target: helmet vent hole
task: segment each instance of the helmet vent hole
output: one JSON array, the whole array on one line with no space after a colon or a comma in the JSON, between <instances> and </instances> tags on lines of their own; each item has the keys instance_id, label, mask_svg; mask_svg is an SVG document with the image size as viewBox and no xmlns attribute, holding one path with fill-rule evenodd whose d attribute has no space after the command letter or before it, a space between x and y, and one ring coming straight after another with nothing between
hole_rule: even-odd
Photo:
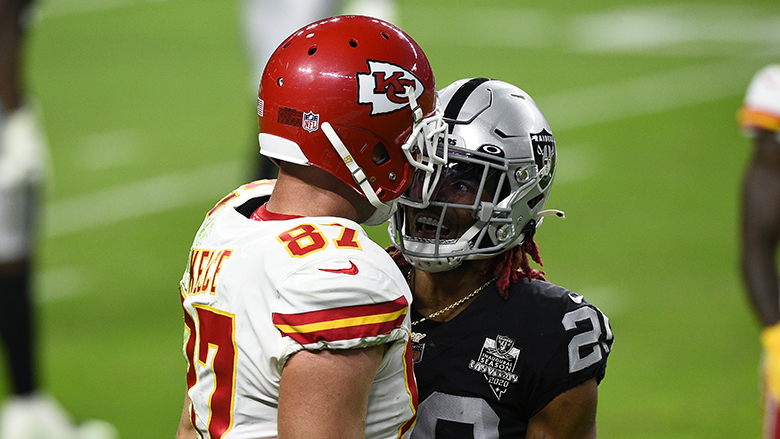
<instances>
[{"instance_id":1,"label":"helmet vent hole","mask_svg":"<svg viewBox=\"0 0 780 439\"><path fill-rule=\"evenodd\" d=\"M359 45L358 44L357 40L353 39L352 38L349 42L349 45L354 48L355 48Z\"/></svg>"},{"instance_id":2,"label":"helmet vent hole","mask_svg":"<svg viewBox=\"0 0 780 439\"><path fill-rule=\"evenodd\" d=\"M317 47L315 46L311 46L308 50L308 55L311 56L315 54L317 50Z\"/></svg>"},{"instance_id":3,"label":"helmet vent hole","mask_svg":"<svg viewBox=\"0 0 780 439\"><path fill-rule=\"evenodd\" d=\"M372 159L375 165L381 165L389 161L389 155L387 149L381 142L376 144L373 151Z\"/></svg>"},{"instance_id":4,"label":"helmet vent hole","mask_svg":"<svg viewBox=\"0 0 780 439\"><path fill-rule=\"evenodd\" d=\"M277 86L281 87L283 84L283 77L279 77L277 80Z\"/></svg>"},{"instance_id":5,"label":"helmet vent hole","mask_svg":"<svg viewBox=\"0 0 780 439\"><path fill-rule=\"evenodd\" d=\"M388 34L386 32L382 31L380 34L384 39L389 40L390 38Z\"/></svg>"}]
</instances>

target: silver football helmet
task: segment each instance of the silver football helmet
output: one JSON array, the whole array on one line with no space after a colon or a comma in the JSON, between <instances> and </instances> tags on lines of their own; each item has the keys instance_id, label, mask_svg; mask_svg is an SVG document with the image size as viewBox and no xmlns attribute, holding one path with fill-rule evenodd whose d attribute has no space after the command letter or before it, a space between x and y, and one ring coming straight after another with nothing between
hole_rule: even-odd
<instances>
[{"instance_id":1,"label":"silver football helmet","mask_svg":"<svg viewBox=\"0 0 780 439\"><path fill-rule=\"evenodd\" d=\"M465 260L490 258L531 238L545 215L563 216L563 212L543 210L555 176L557 155L556 144L550 127L534 100L523 90L506 82L484 78L472 78L457 81L440 91L445 121L449 126L447 161L427 208L421 208L422 184L415 181L400 198L399 209L391 219L389 230L393 243L413 266L424 271L437 272L453 269Z\"/></svg>"}]
</instances>

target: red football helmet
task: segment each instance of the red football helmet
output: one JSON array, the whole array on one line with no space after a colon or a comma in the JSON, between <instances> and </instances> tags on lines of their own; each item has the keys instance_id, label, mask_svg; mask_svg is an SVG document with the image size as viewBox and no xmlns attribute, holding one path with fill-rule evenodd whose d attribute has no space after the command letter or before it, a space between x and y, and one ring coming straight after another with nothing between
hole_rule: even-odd
<instances>
[{"instance_id":1,"label":"red football helmet","mask_svg":"<svg viewBox=\"0 0 780 439\"><path fill-rule=\"evenodd\" d=\"M385 222L395 209L397 198L408 188L416 169L426 174L427 187L432 191L446 156L446 129L438 104L434 76L426 56L414 40L394 25L375 18L360 16L340 16L319 21L303 27L285 40L271 56L262 75L258 96L259 138L261 154L273 159L318 167L334 175L368 199L378 210L366 223L370 225Z\"/></svg>"}]
</instances>

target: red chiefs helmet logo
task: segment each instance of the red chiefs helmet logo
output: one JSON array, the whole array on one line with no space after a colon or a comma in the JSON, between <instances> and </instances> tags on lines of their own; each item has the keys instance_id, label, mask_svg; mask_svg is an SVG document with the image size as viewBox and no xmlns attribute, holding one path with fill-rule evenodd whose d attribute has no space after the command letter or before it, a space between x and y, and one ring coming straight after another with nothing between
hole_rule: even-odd
<instances>
[{"instance_id":1,"label":"red chiefs helmet logo","mask_svg":"<svg viewBox=\"0 0 780 439\"><path fill-rule=\"evenodd\" d=\"M421 96L425 89L421 81L411 72L397 65L388 62L367 60L369 73L357 73L358 89L358 104L371 105L371 116L390 113L401 109L409 105L406 87L412 87L417 97Z\"/></svg>"}]
</instances>

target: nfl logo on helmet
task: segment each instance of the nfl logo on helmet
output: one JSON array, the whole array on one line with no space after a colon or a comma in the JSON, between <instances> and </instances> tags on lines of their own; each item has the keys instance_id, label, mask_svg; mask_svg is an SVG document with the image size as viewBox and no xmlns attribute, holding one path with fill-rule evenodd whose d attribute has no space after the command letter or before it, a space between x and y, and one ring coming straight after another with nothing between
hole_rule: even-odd
<instances>
[{"instance_id":1,"label":"nfl logo on helmet","mask_svg":"<svg viewBox=\"0 0 780 439\"><path fill-rule=\"evenodd\" d=\"M315 114L312 112L303 113L302 123L302 127L309 132L312 132L318 129L319 123L319 114Z\"/></svg>"}]
</instances>

